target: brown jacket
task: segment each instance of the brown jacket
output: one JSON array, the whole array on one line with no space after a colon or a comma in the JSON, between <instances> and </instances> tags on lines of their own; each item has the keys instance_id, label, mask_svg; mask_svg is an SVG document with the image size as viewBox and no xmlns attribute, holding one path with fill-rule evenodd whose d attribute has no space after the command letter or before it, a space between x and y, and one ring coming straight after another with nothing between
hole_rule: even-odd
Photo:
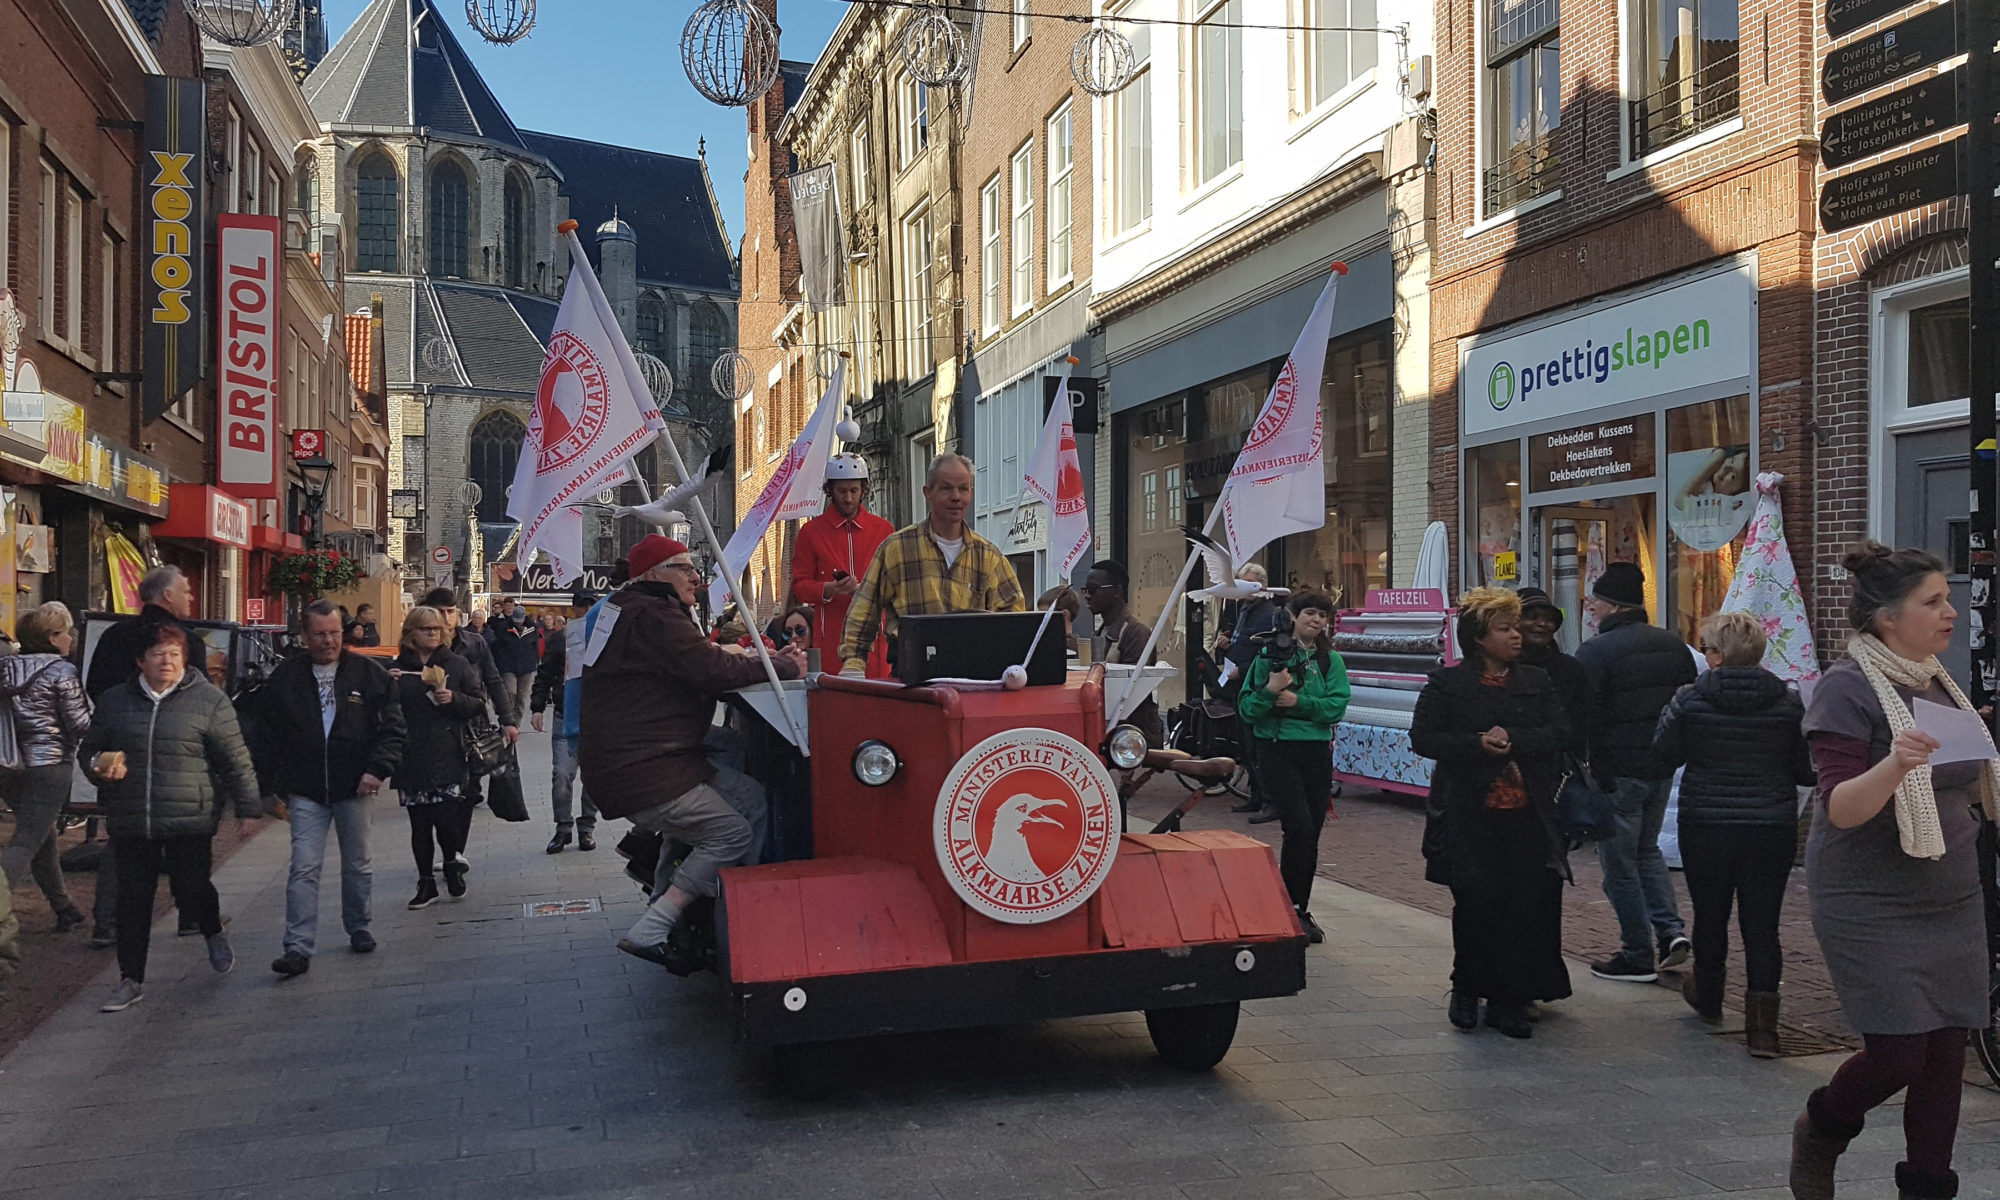
<instances>
[{"instance_id":1,"label":"brown jacket","mask_svg":"<svg viewBox=\"0 0 2000 1200\"><path fill-rule=\"evenodd\" d=\"M720 693L766 680L758 657L730 653L706 640L690 614L666 584L637 582L620 589L597 617L598 630L616 613L615 623L596 655L582 670L578 755L593 800L604 816L619 819L666 803L715 776L702 745ZM781 659L775 664L781 677L796 676L795 667Z\"/></svg>"}]
</instances>

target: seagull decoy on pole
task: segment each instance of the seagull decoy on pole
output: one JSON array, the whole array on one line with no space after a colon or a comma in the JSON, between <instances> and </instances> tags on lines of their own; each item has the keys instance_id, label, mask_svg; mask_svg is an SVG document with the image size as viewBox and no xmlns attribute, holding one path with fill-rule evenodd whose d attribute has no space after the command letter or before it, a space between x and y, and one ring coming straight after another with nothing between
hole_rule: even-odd
<instances>
[{"instance_id":1,"label":"seagull decoy on pole","mask_svg":"<svg viewBox=\"0 0 2000 1200\"><path fill-rule=\"evenodd\" d=\"M1186 593L1192 599L1213 599L1223 601L1246 599L1269 590L1266 584L1260 581L1237 578L1227 550L1200 530L1183 525L1182 532L1203 563L1208 586Z\"/></svg>"}]
</instances>

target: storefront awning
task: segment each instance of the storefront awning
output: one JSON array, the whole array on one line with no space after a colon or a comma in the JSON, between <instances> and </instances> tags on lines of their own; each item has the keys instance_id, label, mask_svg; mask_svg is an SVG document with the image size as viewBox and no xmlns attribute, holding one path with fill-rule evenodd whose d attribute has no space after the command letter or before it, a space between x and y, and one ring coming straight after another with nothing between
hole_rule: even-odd
<instances>
[{"instance_id":1,"label":"storefront awning","mask_svg":"<svg viewBox=\"0 0 2000 1200\"><path fill-rule=\"evenodd\" d=\"M155 537L208 541L249 549L252 545L252 517L249 505L210 485L173 483L170 487L170 508L168 517L151 529Z\"/></svg>"},{"instance_id":2,"label":"storefront awning","mask_svg":"<svg viewBox=\"0 0 2000 1200\"><path fill-rule=\"evenodd\" d=\"M279 553L295 553L303 551L304 547L303 539L297 535L264 525L254 525L250 532L250 546L252 550Z\"/></svg>"}]
</instances>

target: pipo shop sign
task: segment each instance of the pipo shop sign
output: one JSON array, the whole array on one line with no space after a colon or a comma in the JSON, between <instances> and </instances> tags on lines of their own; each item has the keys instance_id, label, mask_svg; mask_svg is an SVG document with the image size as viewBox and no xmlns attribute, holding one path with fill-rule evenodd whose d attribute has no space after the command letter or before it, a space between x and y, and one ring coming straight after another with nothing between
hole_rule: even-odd
<instances>
[{"instance_id":1,"label":"pipo shop sign","mask_svg":"<svg viewBox=\"0 0 2000 1200\"><path fill-rule=\"evenodd\" d=\"M1752 374L1756 318L1755 284L1747 267L1738 267L1629 300L1599 305L1569 318L1518 334L1469 338L1461 341L1460 381L1462 436L1475 437L1535 423L1568 418L1620 404L1746 380Z\"/></svg>"},{"instance_id":2,"label":"pipo shop sign","mask_svg":"<svg viewBox=\"0 0 2000 1200\"><path fill-rule=\"evenodd\" d=\"M242 498L275 499L280 495L276 448L278 434L275 410L278 374L276 330L279 316L280 229L276 218L231 214L218 217L219 354L217 484Z\"/></svg>"}]
</instances>

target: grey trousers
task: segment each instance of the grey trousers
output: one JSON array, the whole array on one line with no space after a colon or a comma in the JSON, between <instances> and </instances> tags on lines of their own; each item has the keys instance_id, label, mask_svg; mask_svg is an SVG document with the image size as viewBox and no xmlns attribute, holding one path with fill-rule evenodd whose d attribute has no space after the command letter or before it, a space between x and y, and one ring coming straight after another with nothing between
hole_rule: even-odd
<instances>
[{"instance_id":1,"label":"grey trousers","mask_svg":"<svg viewBox=\"0 0 2000 1200\"><path fill-rule=\"evenodd\" d=\"M51 907L58 915L75 910L66 890L59 861L55 825L71 793L73 765L67 762L52 766L23 768L5 772L0 778L9 806L15 814L15 827L9 843L0 854L0 872L15 882L31 873Z\"/></svg>"},{"instance_id":2,"label":"grey trousers","mask_svg":"<svg viewBox=\"0 0 2000 1200\"><path fill-rule=\"evenodd\" d=\"M762 788L755 780L727 766L718 766L716 780L689 790L668 803L632 815L632 823L694 848L677 866L663 853L652 895L663 896L668 885L711 898L717 894L719 870L725 867L755 863L762 846L768 820L767 801Z\"/></svg>"}]
</instances>

